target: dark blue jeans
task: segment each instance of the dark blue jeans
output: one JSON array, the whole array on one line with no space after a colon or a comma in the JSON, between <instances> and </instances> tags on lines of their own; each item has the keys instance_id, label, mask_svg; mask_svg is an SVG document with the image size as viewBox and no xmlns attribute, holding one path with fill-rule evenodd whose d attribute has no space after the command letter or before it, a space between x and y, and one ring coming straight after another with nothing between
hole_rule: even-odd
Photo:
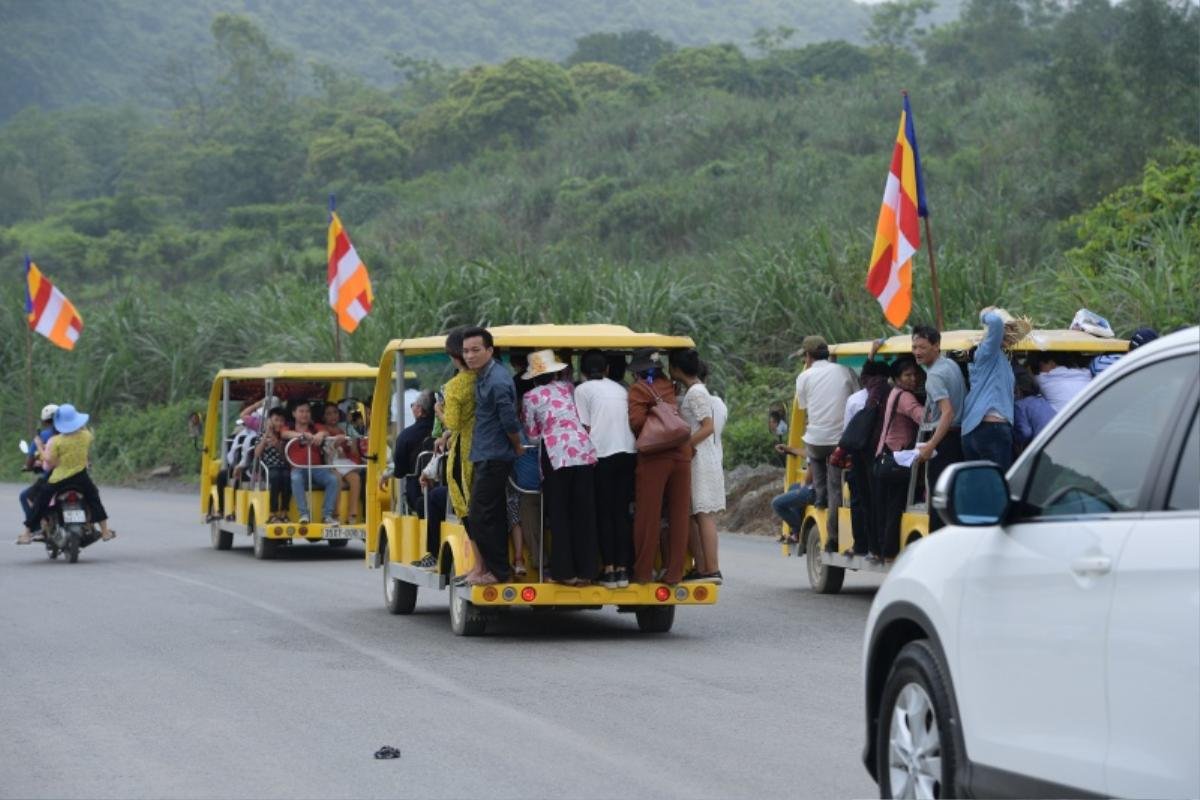
<instances>
[{"instance_id":1,"label":"dark blue jeans","mask_svg":"<svg viewBox=\"0 0 1200 800\"><path fill-rule=\"evenodd\" d=\"M962 449L965 460L986 460L994 462L1007 472L1013 461L1013 430L1011 424L1007 423L983 421L972 431L962 436Z\"/></svg>"},{"instance_id":2,"label":"dark blue jeans","mask_svg":"<svg viewBox=\"0 0 1200 800\"><path fill-rule=\"evenodd\" d=\"M805 507L815 501L815 493L812 485L802 485L797 483L791 485L786 493L776 496L772 501L772 507L775 513L796 533L800 531Z\"/></svg>"}]
</instances>

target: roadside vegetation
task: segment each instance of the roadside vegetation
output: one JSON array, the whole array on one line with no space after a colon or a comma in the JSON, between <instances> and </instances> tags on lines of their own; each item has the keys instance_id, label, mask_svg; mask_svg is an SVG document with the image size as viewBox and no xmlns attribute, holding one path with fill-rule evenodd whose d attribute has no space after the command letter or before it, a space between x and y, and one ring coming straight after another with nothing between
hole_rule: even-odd
<instances>
[{"instance_id":1,"label":"roadside vegetation","mask_svg":"<svg viewBox=\"0 0 1200 800\"><path fill-rule=\"evenodd\" d=\"M377 307L346 345L347 357L373 364L387 339L468 323L611 322L695 337L733 411L724 449L731 465L770 457L764 409L789 398L795 365L788 357L804 334L818 332L833 340L873 337L888 331L863 282L904 87L911 93L924 166L947 326L974 327L977 308L997 302L1046 326L1063 326L1084 305L1108 317L1120 334L1146 323L1165 330L1200 320L1200 151L1195 140L1200 11L1168 0L1096 0L1067 6L1040 0L971 0L957 21L924 30L924 0L877 7L862 46L837 41L795 46L788 30L761 31L753 47L681 47L648 33L589 37L561 64L526 57L462 70L428 60L397 59L403 74L394 87L379 88L328 67L303 65L245 17L221 15L212 23L214 76L205 83L171 82L169 114L129 107L28 108L0 125L0 259L17 274L25 251L72 297L86 321L80 345L69 355L35 341L35 402L72 401L95 414L104 438L118 417L134 431L172 421L177 452L187 446L183 408L198 407L216 368L268 361L330 359L334 335L324 292L326 197L335 192L344 221L374 280ZM25 349L19 280L2 289L0 361L9 377L0 392L4 430L23 430ZM111 479L156 466L154 445L141 458L101 458L100 474ZM933 319L924 247L916 263L914 322Z\"/></svg>"}]
</instances>

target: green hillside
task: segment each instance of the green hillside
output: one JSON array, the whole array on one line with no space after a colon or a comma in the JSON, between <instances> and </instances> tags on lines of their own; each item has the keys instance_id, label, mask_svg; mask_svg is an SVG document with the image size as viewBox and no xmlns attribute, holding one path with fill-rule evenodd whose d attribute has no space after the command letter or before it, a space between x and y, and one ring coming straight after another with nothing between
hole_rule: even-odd
<instances>
[{"instance_id":1,"label":"green hillside","mask_svg":"<svg viewBox=\"0 0 1200 800\"><path fill-rule=\"evenodd\" d=\"M959 20L918 36L897 5L875 12L868 46L829 42L800 46L777 36L758 51L717 45L666 50L640 75L606 62L571 66L524 58L459 70L409 63L406 83L374 88L348 75L327 70L309 96L293 91L304 66L247 17L218 17L208 46L214 74L177 93L169 114L159 117L133 106L21 112L0 127L0 260L16 274L27 251L79 306L86 324L77 350L67 354L37 340L35 402L70 400L117 426L159 425L195 402L218 367L273 360L330 358L334 349L324 287L326 200L331 191L377 289L376 307L345 347L353 359L374 362L387 339L468 323L607 321L695 336L734 412L725 449L731 461L753 460L766 453L762 408L786 397L795 365L787 357L803 334L820 332L834 340L879 335L887 329L863 283L904 87L911 92L927 185L948 326L974 326L979 307L997 302L1046 326L1064 326L1080 306L1099 311L1124 335L1143 323L1166 329L1200 320L1200 152L1194 140L1200 11L1163 0L1093 1L1061 7L1035 0L971 0ZM0 366L17 376L25 369L19 282L0 286ZM121 441L119 473L168 457L190 466L194 456L165 439ZM11 432L24 414L24 388L17 379L0 388L0 421ZM933 318L924 248L916 264L914 324ZM630 56L619 40L606 40L613 61Z\"/></svg>"},{"instance_id":2,"label":"green hillside","mask_svg":"<svg viewBox=\"0 0 1200 800\"><path fill-rule=\"evenodd\" d=\"M866 8L850 0L750 0L734 3L693 0L614 0L588 3L581 0L457 0L435 3L412 0L349 0L337 4L297 0L0 0L0 121L31 103L54 109L84 103L113 104L128 102L161 105L163 72L169 63L202 77L210 76L209 31L212 19L221 12L243 14L253 20L281 46L295 53L299 63L325 63L381 86L393 83L397 76L390 57L397 55L434 60L457 66L498 62L520 54L562 61L572 52L575 39L595 32L646 29L680 45L732 42L747 45L758 29L794 28L797 45L836 38L860 42L869 17ZM942 0L931 19L954 17L960 0Z\"/></svg>"}]
</instances>

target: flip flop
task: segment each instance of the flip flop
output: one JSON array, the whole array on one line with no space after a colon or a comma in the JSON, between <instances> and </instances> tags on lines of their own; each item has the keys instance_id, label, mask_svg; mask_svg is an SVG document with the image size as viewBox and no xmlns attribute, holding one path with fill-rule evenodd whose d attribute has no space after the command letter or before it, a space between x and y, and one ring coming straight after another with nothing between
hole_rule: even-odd
<instances>
[{"instance_id":1,"label":"flip flop","mask_svg":"<svg viewBox=\"0 0 1200 800\"><path fill-rule=\"evenodd\" d=\"M108 536L101 535L101 541L109 541L117 537L117 532L113 529L109 528Z\"/></svg>"}]
</instances>

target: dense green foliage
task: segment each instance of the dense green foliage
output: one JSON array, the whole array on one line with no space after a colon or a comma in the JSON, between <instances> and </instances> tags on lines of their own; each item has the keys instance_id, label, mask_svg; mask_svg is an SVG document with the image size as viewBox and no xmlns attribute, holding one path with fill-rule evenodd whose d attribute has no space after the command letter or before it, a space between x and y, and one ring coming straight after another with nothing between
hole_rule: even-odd
<instances>
[{"instance_id":1,"label":"dense green foliage","mask_svg":"<svg viewBox=\"0 0 1200 800\"><path fill-rule=\"evenodd\" d=\"M35 402L70 400L107 419L139 419L131 411L197 402L216 368L272 360L329 359L334 343L324 288L325 198L331 191L377 289L376 308L345 346L349 358L374 363L386 340L465 323L602 321L694 336L714 368L713 386L731 402L727 457L740 462L765 449L765 405L788 398L796 342L809 331L845 341L884 333L883 317L862 285L904 86L911 91L924 163L947 325L974 327L978 308L997 302L1046 326L1063 326L1082 305L1106 315L1122 334L1143 323L1168 328L1200 319L1200 151L1194 142L1200 12L1162 0L1090 1L1065 8L1046 0L971 0L958 21L921 34L898 30L896 19L921 18L922 2L880 7L866 48L842 41L795 45L787 28L760 31L751 54L729 45L667 47L652 66L623 59L620 40L602 39L570 68L526 57L462 70L411 57L394 59L404 78L384 90L327 67L315 71L317 90L303 93L299 60L245 17L217 16L212 26L213 74L178 86L168 119L134 108L91 107L57 112L26 109L0 127L0 261L17 269L27 251L79 306L87 327L73 354L36 340ZM11 377L25 374L20 284L2 289L0 361ZM11 432L26 411L22 379L0 389L0 415ZM924 251L916 267L914 323L933 318Z\"/></svg>"},{"instance_id":2,"label":"dense green foliage","mask_svg":"<svg viewBox=\"0 0 1200 800\"><path fill-rule=\"evenodd\" d=\"M213 75L208 33L212 18L222 12L245 13L302 61L329 64L342 71L363 76L373 85L388 86L395 82L394 55L436 60L460 66L498 62L518 56L585 61L611 61L638 72L648 69L661 53L654 40L694 46L726 41L749 43L758 30L790 26L798 43L860 38L868 17L867 8L849 0L745 0L735 3L677 0L586 2L579 0L454 0L437 4L418 0L359 0L334 4L303 0L0 0L0 122L30 103L49 107L130 102L159 105L164 96L192 89ZM961 0L942 0L935 16L952 19Z\"/></svg>"}]
</instances>

